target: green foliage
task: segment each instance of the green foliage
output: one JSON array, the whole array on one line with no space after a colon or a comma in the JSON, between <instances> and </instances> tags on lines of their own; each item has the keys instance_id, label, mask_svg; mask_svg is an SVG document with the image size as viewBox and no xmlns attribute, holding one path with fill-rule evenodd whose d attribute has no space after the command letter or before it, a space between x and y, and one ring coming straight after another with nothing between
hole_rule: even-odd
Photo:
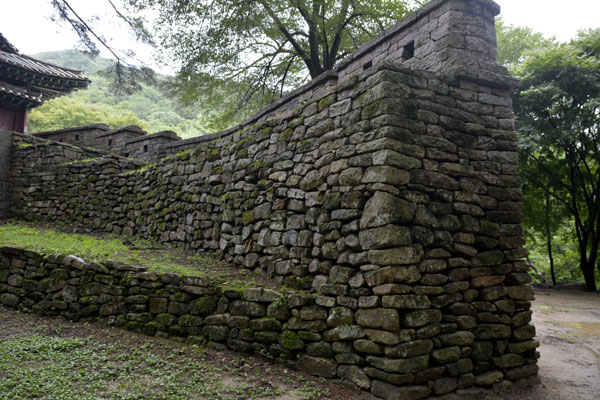
<instances>
[{"instance_id":1,"label":"green foliage","mask_svg":"<svg viewBox=\"0 0 600 400\"><path fill-rule=\"evenodd\" d=\"M387 27L401 19L414 2L405 0L230 0L170 2L161 0L129 0L132 13L145 12L155 18L151 23L164 50L161 54L165 62L175 62L180 66L175 87L187 102L199 102L207 108L215 110L232 125L281 96L281 94L334 67L337 62Z\"/></svg>"},{"instance_id":2,"label":"green foliage","mask_svg":"<svg viewBox=\"0 0 600 400\"><path fill-rule=\"evenodd\" d=\"M40 229L18 222L12 222L0 226L0 245L19 247L46 254L65 255L76 255L87 261L98 261L107 260L120 261L127 264L147 266L150 271L163 272L175 272L187 275L204 275L204 272L186 263L179 263L173 260L173 256L166 251L160 251L156 243L140 239L134 239L133 246L124 244L123 238L111 236L104 238L99 238L87 235L70 233L64 233L49 229ZM141 249L153 249L153 251L146 251Z\"/></svg>"},{"instance_id":3,"label":"green foliage","mask_svg":"<svg viewBox=\"0 0 600 400\"><path fill-rule=\"evenodd\" d=\"M97 104L86 104L72 98L64 97L60 97L47 102L42 106L33 110L28 117L28 125L29 131L34 132L46 131L91 124L94 123L104 123L112 128L116 128L128 125L137 125L145 128L145 123L134 115L131 111L127 111L108 106Z\"/></svg>"},{"instance_id":4,"label":"green foliage","mask_svg":"<svg viewBox=\"0 0 600 400\"><path fill-rule=\"evenodd\" d=\"M113 61L103 58L90 56L85 53L74 50L65 50L59 51L43 52L35 54L34 57L54 64L67 67L86 72L86 74L94 74L112 67L114 63Z\"/></svg>"},{"instance_id":5,"label":"green foliage","mask_svg":"<svg viewBox=\"0 0 600 400\"><path fill-rule=\"evenodd\" d=\"M555 38L546 38L540 33L533 32L531 28L506 24L500 16L496 20L497 46L497 62L511 70L517 67L524 60L524 56L529 52L551 46L555 44Z\"/></svg>"},{"instance_id":6,"label":"green foliage","mask_svg":"<svg viewBox=\"0 0 600 400\"><path fill-rule=\"evenodd\" d=\"M564 219L562 225L552 230L553 257L557 282L563 284L583 282L581 271L579 267L579 254L576 239L573 234L573 229L569 219ZM527 247L530 253L529 258L533 265L544 278L546 284L551 282L551 276L550 265L548 261L547 239L543 230L536 231L532 229L528 229L527 238ZM539 277L533 276L535 281L540 282ZM543 217L539 219L543 222Z\"/></svg>"},{"instance_id":7,"label":"green foliage","mask_svg":"<svg viewBox=\"0 0 600 400\"><path fill-rule=\"evenodd\" d=\"M329 383L315 377L306 377L297 372L282 368L273 368L256 359L227 352L217 352L194 344L139 335L97 325L74 324L54 319L41 318L0 308L3 338L0 342L0 400L27 399L62 400L94 400L98 399L127 400L181 400L194 399L217 400L250 400L284 398L311 400L330 398ZM139 323L119 321L147 333L166 328L157 322Z\"/></svg>"},{"instance_id":8,"label":"green foliage","mask_svg":"<svg viewBox=\"0 0 600 400\"><path fill-rule=\"evenodd\" d=\"M209 131L222 130L226 126L214 121L214 112L203 111L197 104L185 106L171 92L173 77L156 74L154 83L139 82L139 89L131 94L124 94L114 90L111 79L103 72L115 63L99 57L94 57L72 50L36 54L35 57L64 66L83 70L93 82L88 89L74 92L67 98L63 97L48 101L41 107L34 109L29 116L29 131L36 132L64 128L94 123L104 123L114 128L130 125L137 125L151 133L164 130L173 130L184 138L199 136Z\"/></svg>"},{"instance_id":9,"label":"green foliage","mask_svg":"<svg viewBox=\"0 0 600 400\"><path fill-rule=\"evenodd\" d=\"M521 86L514 96L522 164L521 173L525 180L526 200L535 198L535 192L546 194L552 198L558 213L565 213L572 222L579 252L579 262L588 290L595 290L594 270L597 262L600 243L600 44L600 29L580 33L580 37L567 44L559 44L529 54L515 71L521 80ZM527 194L527 187L534 188L534 193Z\"/></svg>"}]
</instances>

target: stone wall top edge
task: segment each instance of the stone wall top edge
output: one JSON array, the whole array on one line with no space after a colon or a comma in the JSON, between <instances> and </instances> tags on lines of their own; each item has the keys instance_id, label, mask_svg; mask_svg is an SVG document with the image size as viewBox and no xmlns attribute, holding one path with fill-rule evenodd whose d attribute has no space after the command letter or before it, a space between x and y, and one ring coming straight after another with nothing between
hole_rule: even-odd
<instances>
[{"instance_id":1,"label":"stone wall top edge","mask_svg":"<svg viewBox=\"0 0 600 400\"><path fill-rule=\"evenodd\" d=\"M126 144L132 144L144 141L149 140L160 138L168 139L174 141L180 141L183 139L178 136L176 132L172 131L162 131L151 134L145 135L135 139L126 142Z\"/></svg>"},{"instance_id":2,"label":"stone wall top edge","mask_svg":"<svg viewBox=\"0 0 600 400\"><path fill-rule=\"evenodd\" d=\"M412 25L417 21L449 0L433 0L422 7L407 15L394 25L388 28L364 44L358 49L343 59L335 66L335 71L342 71L355 60L360 58L370 51L375 47L385 40Z\"/></svg>"},{"instance_id":3,"label":"stone wall top edge","mask_svg":"<svg viewBox=\"0 0 600 400\"><path fill-rule=\"evenodd\" d=\"M187 146L196 143L201 143L227 136L248 126L258 121L262 118L273 113L279 108L290 102L303 94L316 87L333 80L337 81L337 73L330 71L326 71L309 82L286 94L276 101L270 104L260 111L239 124L222 131L179 141L176 143L168 144L167 148L174 148Z\"/></svg>"},{"instance_id":4,"label":"stone wall top edge","mask_svg":"<svg viewBox=\"0 0 600 400\"><path fill-rule=\"evenodd\" d=\"M63 146L71 149L78 150L83 150L89 153L93 153L102 156L118 158L126 159L126 158L115 154L84 146L79 146L64 142L62 142L50 139L45 139L28 134L25 133L11 132L17 143L23 141L31 140L32 139L38 142L34 146L38 145L43 146Z\"/></svg>"},{"instance_id":5,"label":"stone wall top edge","mask_svg":"<svg viewBox=\"0 0 600 400\"><path fill-rule=\"evenodd\" d=\"M90 124L81 126L65 128L56 130L30 133L32 136L43 137L48 136L52 136L58 134L72 132L77 131L81 131L97 129L109 131L110 129L106 124L100 123Z\"/></svg>"},{"instance_id":6,"label":"stone wall top edge","mask_svg":"<svg viewBox=\"0 0 600 400\"><path fill-rule=\"evenodd\" d=\"M120 261L104 260L90 261L78 256L74 254L50 254L37 251L16 246L0 246L0 254L11 256L23 256L33 258L40 258L43 260L83 271L88 270L103 274L107 272L111 275L136 274L136 278L143 280L147 280L154 281L156 276L160 277L164 275L181 278L182 280L189 279L192 286L201 286L218 289L218 285L214 284L210 275L189 275L173 271L164 271L158 272L149 270L148 267L141 265L131 265ZM257 286L244 286L243 291L253 291L266 289L291 294L299 292L291 288L285 287L278 289L254 282ZM109 269L102 268L102 266Z\"/></svg>"},{"instance_id":7,"label":"stone wall top edge","mask_svg":"<svg viewBox=\"0 0 600 400\"><path fill-rule=\"evenodd\" d=\"M473 74L458 69L443 73L418 69L394 61L382 60L358 75L358 81L364 81L370 76L384 70L419 76L428 79L436 79L452 85L458 85L457 80L462 79L484 86L506 89L514 89L518 84L518 80L502 73L496 73L488 72L486 77L480 77L477 73ZM275 116L277 109L316 86L324 80L336 80L332 85L338 84L336 72L328 71L305 85L300 87L241 123L225 130L166 144L165 148L175 151L179 148L188 148L196 144L200 144L225 137L244 129L266 116ZM342 81L351 78L345 76ZM134 141L139 141L145 138L141 138Z\"/></svg>"},{"instance_id":8,"label":"stone wall top edge","mask_svg":"<svg viewBox=\"0 0 600 400\"><path fill-rule=\"evenodd\" d=\"M142 135L146 136L147 134L148 133L138 126L134 125L130 125L128 126L127 126L116 129L111 130L102 134L98 136L100 138L124 132L127 132L138 135Z\"/></svg>"}]
</instances>

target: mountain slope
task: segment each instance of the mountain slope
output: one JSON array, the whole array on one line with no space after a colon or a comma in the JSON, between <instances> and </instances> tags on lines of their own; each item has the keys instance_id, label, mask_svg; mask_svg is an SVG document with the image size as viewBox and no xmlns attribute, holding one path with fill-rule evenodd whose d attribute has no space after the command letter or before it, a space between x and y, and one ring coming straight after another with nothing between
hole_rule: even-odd
<instances>
[{"instance_id":1,"label":"mountain slope","mask_svg":"<svg viewBox=\"0 0 600 400\"><path fill-rule=\"evenodd\" d=\"M111 79L100 74L115 64L112 60L95 57L73 50L58 51L34 54L33 57L59 65L84 71L93 82L88 89L72 93L68 98L60 98L49 101L41 107L33 110L29 116L29 131L34 132L57 129L93 123L105 123L114 128L129 124L139 125L150 133L162 130L173 130L184 138L198 136L206 132L205 115L190 107L184 107L165 89L171 77L157 74L155 84L140 83L141 90L129 95L117 93L112 85Z\"/></svg>"}]
</instances>

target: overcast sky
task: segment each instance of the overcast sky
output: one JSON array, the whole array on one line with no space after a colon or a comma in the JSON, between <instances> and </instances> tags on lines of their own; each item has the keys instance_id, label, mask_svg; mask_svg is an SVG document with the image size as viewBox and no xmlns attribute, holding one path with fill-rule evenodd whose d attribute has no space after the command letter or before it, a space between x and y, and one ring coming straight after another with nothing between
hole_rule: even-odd
<instances>
[{"instance_id":1,"label":"overcast sky","mask_svg":"<svg viewBox=\"0 0 600 400\"><path fill-rule=\"evenodd\" d=\"M575 36L578 30L600 27L600 0L495 0L502 8L501 14L506 22L510 24L528 26L547 36L554 36L561 41L567 41ZM0 30L21 52L29 54L44 51L71 49L76 46L77 40L70 27L57 24L49 19L53 12L49 0L0 0L3 4L0 14ZM120 28L114 17L107 17L109 4L106 0L69 0L73 7L82 15L89 17L96 15L101 18L94 23L98 31L114 39L116 47L135 48L140 59L144 60L156 69L165 72L172 69L167 66L160 67L151 62L151 50L134 43L124 27ZM108 56L104 51L102 56Z\"/></svg>"}]
</instances>

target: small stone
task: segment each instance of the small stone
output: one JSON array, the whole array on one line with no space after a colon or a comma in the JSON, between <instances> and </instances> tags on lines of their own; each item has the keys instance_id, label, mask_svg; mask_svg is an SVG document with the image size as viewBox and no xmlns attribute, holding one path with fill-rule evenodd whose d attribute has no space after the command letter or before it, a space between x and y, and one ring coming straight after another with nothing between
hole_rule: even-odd
<instances>
[{"instance_id":1,"label":"small stone","mask_svg":"<svg viewBox=\"0 0 600 400\"><path fill-rule=\"evenodd\" d=\"M368 328L381 329L389 331L397 331L400 327L400 321L398 311L390 309L385 309L361 309L356 312L355 317L357 324Z\"/></svg>"},{"instance_id":2,"label":"small stone","mask_svg":"<svg viewBox=\"0 0 600 400\"><path fill-rule=\"evenodd\" d=\"M423 256L423 248L419 245L412 245L414 246L397 247L389 249L379 250L369 250L368 257L370 263L382 266L416 264L420 262Z\"/></svg>"},{"instance_id":3,"label":"small stone","mask_svg":"<svg viewBox=\"0 0 600 400\"><path fill-rule=\"evenodd\" d=\"M393 196L385 192L378 191L367 201L360 222L360 229L375 228L389 224L404 223L411 222L416 210L416 205L405 200Z\"/></svg>"},{"instance_id":4,"label":"small stone","mask_svg":"<svg viewBox=\"0 0 600 400\"><path fill-rule=\"evenodd\" d=\"M15 307L19 304L20 300L19 296L9 293L4 293L0 295L0 302L5 305L9 307Z\"/></svg>"},{"instance_id":5,"label":"small stone","mask_svg":"<svg viewBox=\"0 0 600 400\"><path fill-rule=\"evenodd\" d=\"M371 392L375 395L383 398L386 400L416 400L426 398L431 394L431 390L426 386L398 386L379 380L374 380L372 383Z\"/></svg>"},{"instance_id":6,"label":"small stone","mask_svg":"<svg viewBox=\"0 0 600 400\"><path fill-rule=\"evenodd\" d=\"M504 376L502 372L495 370L491 370L493 371L488 371L476 376L475 378L475 382L477 385L486 386L491 385L495 383L500 382Z\"/></svg>"},{"instance_id":7,"label":"small stone","mask_svg":"<svg viewBox=\"0 0 600 400\"><path fill-rule=\"evenodd\" d=\"M427 309L431 307L431 303L428 297L423 295L394 295L390 296L382 296L382 303L383 307L391 308L404 309Z\"/></svg>"},{"instance_id":8,"label":"small stone","mask_svg":"<svg viewBox=\"0 0 600 400\"><path fill-rule=\"evenodd\" d=\"M436 349L432 352L432 357L437 361L441 363L447 363L459 360L461 355L460 347L456 346L454 347L448 347L444 348Z\"/></svg>"},{"instance_id":9,"label":"small stone","mask_svg":"<svg viewBox=\"0 0 600 400\"><path fill-rule=\"evenodd\" d=\"M315 342L308 344L306 351L310 356L325 358L332 358L334 354L332 350L331 344L323 341Z\"/></svg>"},{"instance_id":10,"label":"small stone","mask_svg":"<svg viewBox=\"0 0 600 400\"><path fill-rule=\"evenodd\" d=\"M361 230L359 233L360 246L365 250L374 249L379 249L391 247L404 246L411 244L411 233L408 227L393 225L386 225L381 227L365 230Z\"/></svg>"},{"instance_id":11,"label":"small stone","mask_svg":"<svg viewBox=\"0 0 600 400\"><path fill-rule=\"evenodd\" d=\"M420 340L403 343L399 344L395 346L386 346L385 351L385 355L391 358L408 358L423 355L430 354L433 348L433 341L426 339L428 340Z\"/></svg>"},{"instance_id":12,"label":"small stone","mask_svg":"<svg viewBox=\"0 0 600 400\"><path fill-rule=\"evenodd\" d=\"M501 324L479 324L475 331L475 335L477 339L500 339L509 338L512 333L511 327L507 325Z\"/></svg>"},{"instance_id":13,"label":"small stone","mask_svg":"<svg viewBox=\"0 0 600 400\"><path fill-rule=\"evenodd\" d=\"M376 355L380 355L384 353L383 347L382 345L367 339L359 339L353 342L354 349L358 352Z\"/></svg>"},{"instance_id":14,"label":"small stone","mask_svg":"<svg viewBox=\"0 0 600 400\"><path fill-rule=\"evenodd\" d=\"M402 316L401 321L404 326L411 327L419 327L442 321L442 314L440 310L418 310L411 312L407 313Z\"/></svg>"},{"instance_id":15,"label":"small stone","mask_svg":"<svg viewBox=\"0 0 600 400\"><path fill-rule=\"evenodd\" d=\"M414 264L410 266L391 266L378 269L364 274L365 280L370 287L377 286L388 283L413 283L418 281L421 276Z\"/></svg>"},{"instance_id":16,"label":"small stone","mask_svg":"<svg viewBox=\"0 0 600 400\"><path fill-rule=\"evenodd\" d=\"M394 359L372 356L367 356L366 361L376 368L381 369L387 372L398 373L415 373L423 370L427 368L430 356L428 355L414 357L403 359Z\"/></svg>"},{"instance_id":17,"label":"small stone","mask_svg":"<svg viewBox=\"0 0 600 400\"><path fill-rule=\"evenodd\" d=\"M327 341L334 341L351 340L363 338L365 335L363 328L357 325L342 325L333 329L323 332L323 338Z\"/></svg>"},{"instance_id":18,"label":"small stone","mask_svg":"<svg viewBox=\"0 0 600 400\"><path fill-rule=\"evenodd\" d=\"M327 323L328 327L336 327L342 325L348 324L352 324L354 321L353 315L353 311L350 309L342 307L335 307L330 310L329 315L327 318Z\"/></svg>"},{"instance_id":19,"label":"small stone","mask_svg":"<svg viewBox=\"0 0 600 400\"><path fill-rule=\"evenodd\" d=\"M314 357L306 355L302 355L298 361L296 365L297 369L314 375L323 377L328 378L332 378L336 375L337 371L336 365L333 361L321 358Z\"/></svg>"},{"instance_id":20,"label":"small stone","mask_svg":"<svg viewBox=\"0 0 600 400\"><path fill-rule=\"evenodd\" d=\"M361 368L353 365L340 365L337 370L338 376L349 381L353 383L362 389L368 390L371 385L371 381Z\"/></svg>"},{"instance_id":21,"label":"small stone","mask_svg":"<svg viewBox=\"0 0 600 400\"><path fill-rule=\"evenodd\" d=\"M507 371L506 376L507 379L514 380L524 378L532 375L536 375L540 368L536 365L526 365L526 366L515 368Z\"/></svg>"}]
</instances>

